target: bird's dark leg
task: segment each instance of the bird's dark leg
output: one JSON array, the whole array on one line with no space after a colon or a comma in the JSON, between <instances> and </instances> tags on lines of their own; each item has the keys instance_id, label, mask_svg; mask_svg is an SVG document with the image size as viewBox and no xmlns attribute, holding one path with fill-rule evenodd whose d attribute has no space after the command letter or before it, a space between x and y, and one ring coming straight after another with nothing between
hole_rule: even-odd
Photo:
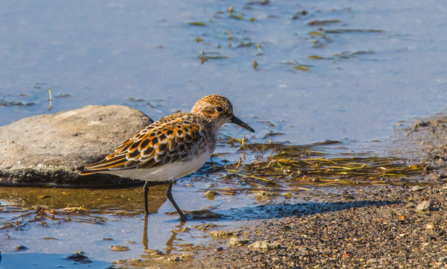
<instances>
[{"instance_id":1,"label":"bird's dark leg","mask_svg":"<svg viewBox=\"0 0 447 269\"><path fill-rule=\"evenodd\" d=\"M147 250L148 250L148 236L147 232L148 226L148 215L146 215L144 221L145 221L144 224L143 238L142 242L144 246L144 249Z\"/></svg>"},{"instance_id":2,"label":"bird's dark leg","mask_svg":"<svg viewBox=\"0 0 447 269\"><path fill-rule=\"evenodd\" d=\"M145 212L146 216L149 215L148 206L148 201L149 187L148 183L146 180L144 187L143 186L144 190L144 198L145 208Z\"/></svg>"},{"instance_id":3,"label":"bird's dark leg","mask_svg":"<svg viewBox=\"0 0 447 269\"><path fill-rule=\"evenodd\" d=\"M172 195L171 191L173 183L174 182L170 181L169 184L167 192L167 197L173 205L179 214L182 220L187 218L185 216L176 203L173 198Z\"/></svg>"}]
</instances>

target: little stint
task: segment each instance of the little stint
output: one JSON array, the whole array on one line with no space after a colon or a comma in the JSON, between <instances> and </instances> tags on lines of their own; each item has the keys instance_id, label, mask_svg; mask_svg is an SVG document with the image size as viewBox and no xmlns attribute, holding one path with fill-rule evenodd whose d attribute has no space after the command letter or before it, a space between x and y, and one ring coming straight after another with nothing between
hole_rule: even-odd
<instances>
[{"instance_id":1,"label":"little stint","mask_svg":"<svg viewBox=\"0 0 447 269\"><path fill-rule=\"evenodd\" d=\"M225 97L218 95L209 95L199 100L189 113L177 113L161 119L149 125L124 143L113 152L100 161L86 165L77 169L80 175L87 175L97 173L104 173L146 181L144 188L145 211L148 216L148 196L149 188L148 181L164 182L168 183L167 197L173 205L183 220L185 216L174 200L171 193L172 185L175 180L192 173L201 167L212 155L216 147L218 139L218 132L224 123L234 123L254 133L254 130L245 123L233 115L233 108L231 102Z\"/></svg>"}]
</instances>

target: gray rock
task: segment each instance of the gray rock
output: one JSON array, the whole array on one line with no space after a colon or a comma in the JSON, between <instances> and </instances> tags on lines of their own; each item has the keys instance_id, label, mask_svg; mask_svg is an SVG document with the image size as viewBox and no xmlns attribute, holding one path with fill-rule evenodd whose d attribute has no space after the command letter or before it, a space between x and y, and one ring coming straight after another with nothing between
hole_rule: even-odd
<instances>
[{"instance_id":1,"label":"gray rock","mask_svg":"<svg viewBox=\"0 0 447 269\"><path fill-rule=\"evenodd\" d=\"M432 209L432 205L431 201L424 201L422 202L417 205L416 209L418 212L431 211Z\"/></svg>"},{"instance_id":2,"label":"gray rock","mask_svg":"<svg viewBox=\"0 0 447 269\"><path fill-rule=\"evenodd\" d=\"M280 248L280 247L279 243L273 242L275 243L269 243L266 241L257 241L250 245L250 248L261 249L269 250L276 249Z\"/></svg>"},{"instance_id":3,"label":"gray rock","mask_svg":"<svg viewBox=\"0 0 447 269\"><path fill-rule=\"evenodd\" d=\"M152 122L150 118L139 110L117 105L111 106L89 106L74 110L64 111L54 114L47 114L26 118L5 126L0 127L0 178L13 177L18 178L30 176L20 172L27 171L33 171L32 176L58 171L67 172L73 172L75 168L90 162L98 160L111 152L122 143L135 134L142 128Z\"/></svg>"}]
</instances>

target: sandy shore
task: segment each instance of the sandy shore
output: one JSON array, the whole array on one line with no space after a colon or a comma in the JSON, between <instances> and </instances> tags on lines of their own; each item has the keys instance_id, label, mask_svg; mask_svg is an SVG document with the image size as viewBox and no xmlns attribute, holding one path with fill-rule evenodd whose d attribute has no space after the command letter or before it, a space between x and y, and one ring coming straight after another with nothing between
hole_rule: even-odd
<instances>
[{"instance_id":1,"label":"sandy shore","mask_svg":"<svg viewBox=\"0 0 447 269\"><path fill-rule=\"evenodd\" d=\"M275 211L275 218L260 220L241 221L236 229L237 233L230 233L222 238L216 239L206 248L184 248L185 251L192 250L193 256L173 254L169 256L156 256L149 260L122 261L116 266L130 266L156 268L351 268L447 268L447 189L445 170L447 135L446 128L447 116L440 114L425 120L411 123L406 126L400 126L392 142L391 154L403 157L410 163L425 163L427 167L423 174L417 177L420 184L406 183L401 179L399 183L382 186L374 186L363 188L347 188L343 195L336 197L328 197L328 202L318 203L288 204L265 206L259 210Z\"/></svg>"}]
</instances>

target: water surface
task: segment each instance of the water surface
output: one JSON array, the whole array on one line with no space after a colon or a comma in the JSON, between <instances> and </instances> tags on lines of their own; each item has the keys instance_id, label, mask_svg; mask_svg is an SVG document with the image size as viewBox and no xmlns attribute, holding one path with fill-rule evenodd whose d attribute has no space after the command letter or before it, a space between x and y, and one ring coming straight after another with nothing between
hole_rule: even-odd
<instances>
[{"instance_id":1,"label":"water surface","mask_svg":"<svg viewBox=\"0 0 447 269\"><path fill-rule=\"evenodd\" d=\"M224 126L222 134L240 138L245 134L250 142L288 141L300 145L329 140L344 141L343 149L379 150L375 143L360 146L354 143L391 137L396 122L419 116L427 116L445 109L447 79L446 48L447 4L442 0L422 1L302 1L298 2L283 0L262 5L258 2L198 1L143 2L139 1L32 1L0 2L0 125L5 125L25 117L94 105L122 104L140 109L155 120L179 110L188 112L197 100L208 94L221 94L233 101L235 114L255 129L256 134L250 134L235 125ZM0 230L0 248L3 258L0 268L19 267L18 260L39 269L49 264L68 266L72 263L63 257L84 250L94 266L109 264L116 259L139 258L147 247L176 252L175 245L181 242L208 243L202 232L179 233L172 231L180 227L190 227L209 220L195 220L182 225L176 216L167 214L174 209L165 199L163 186L156 186L152 201L152 213L146 226L142 213L142 188L120 190L30 190L2 189L0 221L23 221L27 225ZM233 227L236 219L249 218L260 203L252 193L236 195L219 195L210 201L203 193L216 182L216 175L208 181L204 175L196 182L192 176L179 181L172 191L182 209L198 210L210 205L212 212L230 216L212 222ZM57 209L59 220L46 219L47 225L42 225L42 220L31 223L36 205L48 210ZM65 207L91 210L88 215L70 216L63 214ZM237 148L223 147L218 152L237 152L224 158L238 160ZM131 249L126 252L112 252L110 245L127 245ZM308 198L297 197L291 202L319 200L307 194ZM14 246L25 245L27 250L15 251ZM49 103L48 88L53 90L53 101ZM332 189L332 193L340 193L350 189ZM22 218L12 219L21 214L30 214ZM57 239L47 240L42 237L53 237ZM268 135L272 132L283 135Z\"/></svg>"}]
</instances>

